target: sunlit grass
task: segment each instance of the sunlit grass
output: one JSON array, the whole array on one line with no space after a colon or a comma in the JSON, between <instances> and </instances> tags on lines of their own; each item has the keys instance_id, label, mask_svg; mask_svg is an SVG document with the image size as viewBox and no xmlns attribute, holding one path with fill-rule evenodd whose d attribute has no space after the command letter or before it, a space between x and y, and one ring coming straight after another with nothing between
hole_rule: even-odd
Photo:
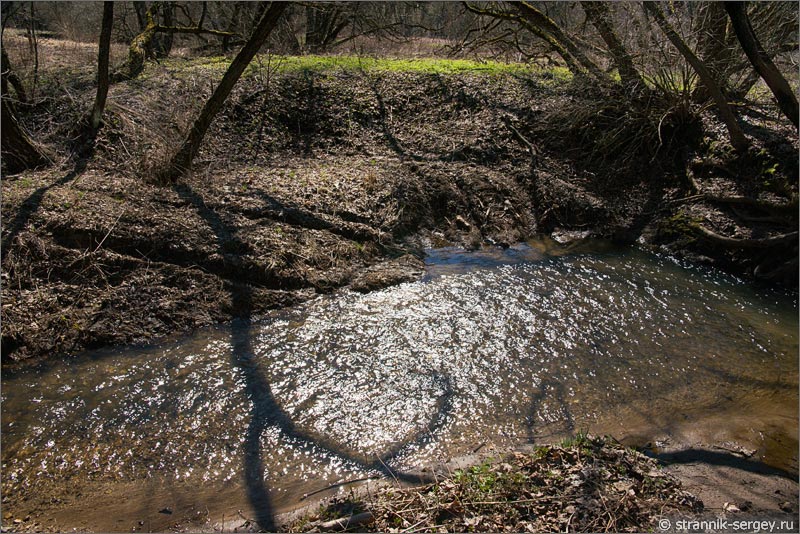
<instances>
[{"instance_id":1,"label":"sunlit grass","mask_svg":"<svg viewBox=\"0 0 800 534\"><path fill-rule=\"evenodd\" d=\"M420 58L409 59L377 58L342 55L332 56L310 55L302 56L260 55L253 60L244 75L251 75L268 67L278 72L294 72L311 71L315 72L346 71L425 73L432 74L482 74L491 76L517 74L538 75L552 83L564 83L572 80L572 74L565 67L545 67L524 63L508 63L488 60L482 61L463 59ZM222 74L230 63L230 59L224 56L214 56L185 60L170 60L165 64L170 68L197 71L206 71L210 74Z\"/></svg>"}]
</instances>

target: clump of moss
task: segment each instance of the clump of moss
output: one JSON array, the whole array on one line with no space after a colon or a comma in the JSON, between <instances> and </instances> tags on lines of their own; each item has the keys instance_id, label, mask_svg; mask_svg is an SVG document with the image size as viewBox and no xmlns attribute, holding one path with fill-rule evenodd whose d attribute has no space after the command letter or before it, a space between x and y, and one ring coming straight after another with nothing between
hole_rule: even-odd
<instances>
[{"instance_id":1,"label":"clump of moss","mask_svg":"<svg viewBox=\"0 0 800 534\"><path fill-rule=\"evenodd\" d=\"M690 243L696 241L694 228L701 220L692 217L681 211L671 216L661 220L658 229L659 236L665 241L670 241L681 240L686 243Z\"/></svg>"}]
</instances>

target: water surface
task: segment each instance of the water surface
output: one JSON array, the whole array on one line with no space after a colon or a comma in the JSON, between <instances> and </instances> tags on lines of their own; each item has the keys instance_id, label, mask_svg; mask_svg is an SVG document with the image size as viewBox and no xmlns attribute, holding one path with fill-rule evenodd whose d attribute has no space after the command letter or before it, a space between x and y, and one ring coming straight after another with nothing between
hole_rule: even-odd
<instances>
[{"instance_id":1,"label":"water surface","mask_svg":"<svg viewBox=\"0 0 800 534\"><path fill-rule=\"evenodd\" d=\"M425 279L365 295L344 291L272 315L260 323L238 321L165 346L92 352L71 362L2 378L3 490L7 505L17 514L34 513L44 523L128 531L140 516L148 522L138 528L167 528L170 518L157 512L165 504L199 513L202 505L245 509L254 502L267 503L273 511L295 507L303 494L338 482L395 471L469 452L478 447L510 447L521 443L554 441L584 429L636 443L671 441L691 445L731 444L755 451L755 458L788 471L797 470L798 319L795 296L757 289L732 277L633 250L617 250L599 243L567 250L542 242L469 253L455 249L431 250Z\"/></svg>"}]
</instances>

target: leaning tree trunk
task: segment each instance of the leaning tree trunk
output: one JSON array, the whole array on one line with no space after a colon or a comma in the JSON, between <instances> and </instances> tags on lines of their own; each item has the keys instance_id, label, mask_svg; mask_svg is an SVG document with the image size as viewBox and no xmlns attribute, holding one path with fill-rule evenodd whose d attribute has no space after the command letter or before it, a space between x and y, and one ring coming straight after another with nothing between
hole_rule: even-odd
<instances>
[{"instance_id":1,"label":"leaning tree trunk","mask_svg":"<svg viewBox=\"0 0 800 534\"><path fill-rule=\"evenodd\" d=\"M703 63L692 51L669 23L660 9L655 3L645 1L642 5L653 17L658 25L667 37L697 73L701 81L709 91L717 107L729 133L732 146L739 152L743 152L748 149L749 143L738 123L719 86L712 75Z\"/></svg>"},{"instance_id":2,"label":"leaning tree trunk","mask_svg":"<svg viewBox=\"0 0 800 534\"><path fill-rule=\"evenodd\" d=\"M514 3L516 13L506 11L480 7L465 0L464 5L467 10L478 15L508 20L518 24L549 44L553 51L559 55L565 63L569 71L577 78L589 78L590 72L568 49L565 43L561 42L541 25L539 20L530 13L526 17L521 14L522 7L518 3ZM551 20L545 17L546 20Z\"/></svg>"},{"instance_id":3,"label":"leaning tree trunk","mask_svg":"<svg viewBox=\"0 0 800 534\"><path fill-rule=\"evenodd\" d=\"M9 58L7 54L6 50L3 46L0 50L2 57L0 60L0 68L2 71L2 76L14 89L17 95L17 99L22 103L28 103L28 98L24 86L16 73L11 67Z\"/></svg>"},{"instance_id":4,"label":"leaning tree trunk","mask_svg":"<svg viewBox=\"0 0 800 534\"><path fill-rule=\"evenodd\" d=\"M789 84L777 68L761 45L754 32L746 12L746 2L725 2L725 8L730 18L737 37L750 62L771 90L776 99L781 110L798 129L799 112L797 99Z\"/></svg>"},{"instance_id":5,"label":"leaning tree trunk","mask_svg":"<svg viewBox=\"0 0 800 534\"><path fill-rule=\"evenodd\" d=\"M528 2L524 1L516 1L511 3L524 19L534 26L539 28L548 34L572 55L577 61L584 68L596 78L604 82L608 78L595 63L591 61L572 39L550 18Z\"/></svg>"},{"instance_id":6,"label":"leaning tree trunk","mask_svg":"<svg viewBox=\"0 0 800 534\"><path fill-rule=\"evenodd\" d=\"M156 33L157 27L154 14L155 3L145 12L145 25L143 30L132 41L129 48L127 61L111 76L111 82L115 83L126 80L131 80L137 77L143 72L146 58L152 53L153 40Z\"/></svg>"},{"instance_id":7,"label":"leaning tree trunk","mask_svg":"<svg viewBox=\"0 0 800 534\"><path fill-rule=\"evenodd\" d=\"M2 160L8 172L13 174L28 169L32 169L49 165L50 160L41 149L36 146L18 122L9 101L7 91L4 89L1 103L2 109L0 119L0 142L2 154Z\"/></svg>"},{"instance_id":8,"label":"leaning tree trunk","mask_svg":"<svg viewBox=\"0 0 800 534\"><path fill-rule=\"evenodd\" d=\"M105 1L103 7L103 15L99 45L98 62L98 83L96 97L93 109L91 113L90 124L92 135L93 137L99 128L106 101L109 88L109 63L110 47L113 19L113 8L114 2L110 1Z\"/></svg>"},{"instance_id":9,"label":"leaning tree trunk","mask_svg":"<svg viewBox=\"0 0 800 534\"><path fill-rule=\"evenodd\" d=\"M145 13L146 23L142 32L133 39L129 48L128 58L124 64L111 75L111 83L117 83L122 81L135 79L144 71L145 61L148 57L152 57L155 44L155 38L157 34L165 34L171 37L174 33L200 35L211 35L228 39L237 35L233 33L203 28L201 26L195 27L163 26L156 23L156 12L157 4L154 3Z\"/></svg>"},{"instance_id":10,"label":"leaning tree trunk","mask_svg":"<svg viewBox=\"0 0 800 534\"><path fill-rule=\"evenodd\" d=\"M580 4L588 19L595 27L608 48L614 60L622 82L626 86L644 88L645 85L639 73L635 67L632 58L615 32L612 25L608 2L594 1L585 1Z\"/></svg>"},{"instance_id":11,"label":"leaning tree trunk","mask_svg":"<svg viewBox=\"0 0 800 534\"><path fill-rule=\"evenodd\" d=\"M237 81L277 24L278 20L288 4L284 2L273 2L262 18L252 35L234 59L214 92L204 106L179 150L172 159L166 172L166 178L170 181L174 182L190 168L191 164L199 149L205 134L212 121L221 108Z\"/></svg>"},{"instance_id":12,"label":"leaning tree trunk","mask_svg":"<svg viewBox=\"0 0 800 534\"><path fill-rule=\"evenodd\" d=\"M720 85L723 94L730 95L729 78L739 60L734 48L728 46L728 18L721 2L711 1L699 4L699 15L696 23L692 29L692 33L697 36L696 53ZM704 102L710 99L710 93L701 82L692 91L692 99L696 102Z\"/></svg>"}]
</instances>

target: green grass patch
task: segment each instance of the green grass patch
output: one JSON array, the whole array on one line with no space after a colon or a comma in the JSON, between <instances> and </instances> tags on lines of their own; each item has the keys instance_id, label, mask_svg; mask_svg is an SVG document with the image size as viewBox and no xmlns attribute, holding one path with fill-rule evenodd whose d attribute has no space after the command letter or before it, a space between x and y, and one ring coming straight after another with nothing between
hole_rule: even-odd
<instances>
[{"instance_id":1,"label":"green grass patch","mask_svg":"<svg viewBox=\"0 0 800 534\"><path fill-rule=\"evenodd\" d=\"M495 61L479 61L463 59L421 58L410 59L376 58L343 55L335 56L311 55L301 56L261 55L253 60L245 72L245 76L256 74L260 71L266 72L267 68L280 72L299 72L308 71L319 72L342 71L393 72L403 73L462 74L506 75L511 74L540 76L544 79L557 83L569 82L573 77L566 67L544 67L523 63L507 63ZM164 62L168 68L177 70L200 71L222 75L230 63L231 59L224 56L212 56L189 60L173 59Z\"/></svg>"}]
</instances>

